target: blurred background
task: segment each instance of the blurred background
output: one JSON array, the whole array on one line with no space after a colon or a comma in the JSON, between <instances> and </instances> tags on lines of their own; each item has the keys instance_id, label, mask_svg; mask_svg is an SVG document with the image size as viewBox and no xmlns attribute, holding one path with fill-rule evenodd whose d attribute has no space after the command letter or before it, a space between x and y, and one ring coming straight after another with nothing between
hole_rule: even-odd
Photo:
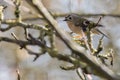
<instances>
[{"instance_id":1,"label":"blurred background","mask_svg":"<svg viewBox=\"0 0 120 80\"><path fill-rule=\"evenodd\" d=\"M54 58L52 58L47 54L40 56L34 63L33 60L35 56L33 55L29 55L24 49L20 50L18 46L14 44L3 42L1 42L0 45L0 80L17 80L17 78L16 69L19 68L20 70L21 80L80 80L75 71L71 70L69 71L65 71L61 69L60 70L60 66L65 66L68 64L66 63L58 60ZM84 14L105 14L120 15L120 0L41 0L46 8L47 8L49 12L56 15L73 13ZM104 38L103 43L105 50L104 52L108 50L109 48L113 48L114 50L114 64L111 68L117 73L120 73L120 31L120 17L104 16L101 21L100 23L104 25L106 27L105 28L101 30L106 34L110 36L110 39L106 38ZM21 10L21 14L24 21L30 23L35 23L44 25L46 23L42 20L38 19L36 15L38 13L24 0L22 0L22 4L20 8ZM5 18L6 19L13 19L15 18L14 13L15 7L12 1L13 0L0 0L0 5L6 5L7 7L4 12ZM0 36L10 37L13 38L11 35L11 32L14 32L20 39L24 39L24 31L22 28L18 27L17 28L13 28L6 32L0 32ZM57 47L60 53L70 53L70 51L64 44L64 43L57 38L56 39L56 43L57 43L56 47ZM63 20L63 17L57 17L56 19L62 29L68 32L70 32L70 30L67 25ZM89 19L94 21L98 20L100 16L96 16L92 17L86 17ZM29 30L34 36L38 36L38 32L35 30ZM35 51L39 51L37 47L30 47ZM94 76L93 75L93 80L98 80L98 78ZM99 36L97 36L93 38L96 40L100 37ZM2 27L6 27L8 25L2 25Z\"/></svg>"}]
</instances>

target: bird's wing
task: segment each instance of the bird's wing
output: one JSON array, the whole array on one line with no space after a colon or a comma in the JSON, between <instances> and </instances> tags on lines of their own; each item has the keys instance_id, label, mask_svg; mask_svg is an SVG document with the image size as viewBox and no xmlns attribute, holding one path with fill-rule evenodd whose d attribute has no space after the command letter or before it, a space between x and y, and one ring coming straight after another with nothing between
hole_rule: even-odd
<instances>
[{"instance_id":1,"label":"bird's wing","mask_svg":"<svg viewBox=\"0 0 120 80\"><path fill-rule=\"evenodd\" d=\"M99 33L103 35L108 38L109 38L109 37L97 28L95 28L95 30L99 35Z\"/></svg>"}]
</instances>

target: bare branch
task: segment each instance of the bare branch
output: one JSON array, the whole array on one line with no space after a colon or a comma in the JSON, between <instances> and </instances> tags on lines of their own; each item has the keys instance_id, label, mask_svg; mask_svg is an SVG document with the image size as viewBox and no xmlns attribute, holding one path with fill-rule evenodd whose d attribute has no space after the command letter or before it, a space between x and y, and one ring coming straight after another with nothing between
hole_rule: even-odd
<instances>
[{"instance_id":1,"label":"bare branch","mask_svg":"<svg viewBox=\"0 0 120 80\"><path fill-rule=\"evenodd\" d=\"M105 17L109 17L120 18L120 14L83 14L75 13L78 14L82 17L96 17L100 16ZM32 17L26 18L22 18L23 21L32 20L39 20L37 19L46 20L41 16L36 16L34 17L30 18ZM58 17L64 17L69 14L71 13L58 14L56 14L52 13L53 17L57 18Z\"/></svg>"},{"instance_id":2,"label":"bare branch","mask_svg":"<svg viewBox=\"0 0 120 80\"><path fill-rule=\"evenodd\" d=\"M81 80L87 80L85 75L81 69L79 67L76 71L77 75L79 76Z\"/></svg>"},{"instance_id":3,"label":"bare branch","mask_svg":"<svg viewBox=\"0 0 120 80\"><path fill-rule=\"evenodd\" d=\"M21 80L20 76L19 69L16 70L17 76L17 80Z\"/></svg>"},{"instance_id":4,"label":"bare branch","mask_svg":"<svg viewBox=\"0 0 120 80\"><path fill-rule=\"evenodd\" d=\"M27 0L29 2L35 7L36 7L36 8L39 12L39 13L43 15L44 18L45 16L45 18L52 27L53 25L53 27L59 35L60 37L66 44L76 55L80 56L81 60L87 63L91 68L95 70L96 74L99 73L98 75L110 80L119 80L120 78L120 76L116 75L115 73L105 66L102 65L102 66L97 63L93 60L93 56L88 55L84 53L80 46L76 44L73 42L68 34L62 30L61 29L59 25L57 23L49 13L47 10L40 1L36 0ZM31 2L33 1L33 3Z\"/></svg>"},{"instance_id":5,"label":"bare branch","mask_svg":"<svg viewBox=\"0 0 120 80\"><path fill-rule=\"evenodd\" d=\"M25 22L20 21L20 22L16 20L6 20L2 21L2 24L5 24L10 25L6 28L0 28L0 32L1 30L3 32L8 30L14 27L19 27L17 26L24 28L29 28L38 30L42 30L40 29L47 31L48 29L41 25L35 24L23 23Z\"/></svg>"}]
</instances>

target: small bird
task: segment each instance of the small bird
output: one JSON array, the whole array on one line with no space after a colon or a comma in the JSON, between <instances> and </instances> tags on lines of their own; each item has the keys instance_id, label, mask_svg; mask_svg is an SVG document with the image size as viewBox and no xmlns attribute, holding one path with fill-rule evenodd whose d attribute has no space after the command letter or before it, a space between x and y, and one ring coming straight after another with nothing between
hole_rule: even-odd
<instances>
[{"instance_id":1,"label":"small bird","mask_svg":"<svg viewBox=\"0 0 120 80\"><path fill-rule=\"evenodd\" d=\"M97 27L103 27L103 25L95 23L82 17L77 14L70 14L66 16L64 20L65 21L67 22L68 26L71 30L73 32L79 35L83 36L82 31L85 32L86 32L88 27L90 28L92 33L97 34L101 34L107 37L104 33L100 31ZM81 36L81 38L82 38L82 37Z\"/></svg>"}]
</instances>

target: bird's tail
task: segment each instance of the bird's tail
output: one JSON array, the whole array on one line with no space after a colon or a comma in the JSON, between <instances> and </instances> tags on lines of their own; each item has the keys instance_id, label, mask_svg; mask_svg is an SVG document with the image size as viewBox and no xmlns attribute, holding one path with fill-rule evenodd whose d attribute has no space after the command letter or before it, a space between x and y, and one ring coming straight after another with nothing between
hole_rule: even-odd
<instances>
[{"instance_id":1,"label":"bird's tail","mask_svg":"<svg viewBox=\"0 0 120 80\"><path fill-rule=\"evenodd\" d=\"M109 38L109 37L98 29L96 29L96 31L108 38Z\"/></svg>"},{"instance_id":2,"label":"bird's tail","mask_svg":"<svg viewBox=\"0 0 120 80\"><path fill-rule=\"evenodd\" d=\"M103 25L99 24L97 24L97 27L105 27Z\"/></svg>"}]
</instances>

